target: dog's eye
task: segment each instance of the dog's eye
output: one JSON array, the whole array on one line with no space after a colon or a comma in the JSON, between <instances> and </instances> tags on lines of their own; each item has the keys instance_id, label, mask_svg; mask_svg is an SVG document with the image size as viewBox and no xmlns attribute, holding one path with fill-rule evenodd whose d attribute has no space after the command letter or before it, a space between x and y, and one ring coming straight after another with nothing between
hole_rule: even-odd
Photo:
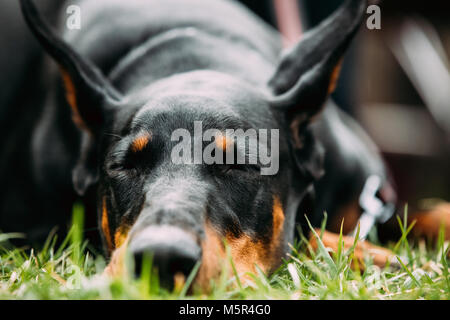
<instances>
[{"instance_id":1,"label":"dog's eye","mask_svg":"<svg viewBox=\"0 0 450 320\"><path fill-rule=\"evenodd\" d=\"M125 161L121 162L113 162L107 165L106 168L109 173L113 173L129 171L136 169L136 167L128 161Z\"/></svg>"},{"instance_id":2,"label":"dog's eye","mask_svg":"<svg viewBox=\"0 0 450 320\"><path fill-rule=\"evenodd\" d=\"M114 175L121 172L126 172L134 170L137 168L137 162L133 158L128 156L126 153L122 152L118 152L118 153L112 155L108 161L107 162L105 167L107 172Z\"/></svg>"},{"instance_id":3,"label":"dog's eye","mask_svg":"<svg viewBox=\"0 0 450 320\"><path fill-rule=\"evenodd\" d=\"M119 157L113 161L107 166L107 170L114 174L120 172L126 173L130 173L134 174L139 172L144 173L148 172L154 167L156 160L155 154L148 152L135 153L133 152L126 152L123 156Z\"/></svg>"},{"instance_id":4,"label":"dog's eye","mask_svg":"<svg viewBox=\"0 0 450 320\"><path fill-rule=\"evenodd\" d=\"M230 174L234 172L251 173L249 172L259 171L259 167L257 165L243 164L221 164L223 165L219 165L220 171L225 174Z\"/></svg>"},{"instance_id":5,"label":"dog's eye","mask_svg":"<svg viewBox=\"0 0 450 320\"><path fill-rule=\"evenodd\" d=\"M257 164L250 164L250 159L248 156L242 157L238 156L239 152L235 147L232 159L227 158L227 153L223 153L222 164L217 164L214 166L220 173L225 174L230 174L234 172L239 173L250 173L261 170ZM241 162L244 161L244 163Z\"/></svg>"},{"instance_id":6,"label":"dog's eye","mask_svg":"<svg viewBox=\"0 0 450 320\"><path fill-rule=\"evenodd\" d=\"M233 171L245 171L244 165L233 164L229 165L230 164L223 164L225 165L221 165L220 168L223 173L231 173Z\"/></svg>"}]
</instances>

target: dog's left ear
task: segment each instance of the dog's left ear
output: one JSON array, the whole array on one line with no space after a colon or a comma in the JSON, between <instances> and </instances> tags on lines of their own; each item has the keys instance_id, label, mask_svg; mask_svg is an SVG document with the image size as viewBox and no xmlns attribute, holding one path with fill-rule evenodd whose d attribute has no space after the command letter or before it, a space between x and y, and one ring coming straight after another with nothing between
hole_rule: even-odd
<instances>
[{"instance_id":1,"label":"dog's left ear","mask_svg":"<svg viewBox=\"0 0 450 320\"><path fill-rule=\"evenodd\" d=\"M291 140L297 165L301 171L314 179L318 179L323 173L323 150L319 144L313 142L314 137L309 133L302 130L310 123L311 119L321 111L329 96L334 91L337 81L341 62L348 46L358 30L364 16L366 5L366 0L347 0L339 9L317 27L306 33L301 41L283 55L280 63L275 73L268 83L269 88L272 93L270 104L274 110L282 114L290 128Z\"/></svg>"},{"instance_id":2,"label":"dog's left ear","mask_svg":"<svg viewBox=\"0 0 450 320\"><path fill-rule=\"evenodd\" d=\"M345 52L361 23L364 16L366 5L366 0L347 0L336 12L318 26L305 34L300 42L284 54L276 71L268 85L273 94L271 103L274 108L286 113L293 125L300 125L308 121L321 110L329 95L334 91L339 73L340 65Z\"/></svg>"},{"instance_id":3,"label":"dog's left ear","mask_svg":"<svg viewBox=\"0 0 450 320\"><path fill-rule=\"evenodd\" d=\"M83 58L51 29L39 14L31 0L20 0L23 15L29 27L44 49L56 62L59 66L66 91L67 101L71 108L74 122L82 131L81 149L79 151L79 158L72 174L74 187L78 194L83 195L90 185L96 182L98 178L97 153L98 143L101 138L106 123L110 122L120 105L122 98L99 69L87 59Z\"/></svg>"}]
</instances>

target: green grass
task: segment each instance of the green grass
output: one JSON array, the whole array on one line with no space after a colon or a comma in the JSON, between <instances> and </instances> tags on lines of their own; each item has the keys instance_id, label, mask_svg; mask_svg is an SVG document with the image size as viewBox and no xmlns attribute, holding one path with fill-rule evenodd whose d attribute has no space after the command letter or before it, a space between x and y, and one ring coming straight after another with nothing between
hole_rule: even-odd
<instances>
[{"instance_id":1,"label":"green grass","mask_svg":"<svg viewBox=\"0 0 450 320\"><path fill-rule=\"evenodd\" d=\"M399 220L403 235L399 241L389 246L399 256L397 265L381 269L373 265L369 258L365 261L366 267L364 272L354 271L349 267L352 260L353 249L345 251L342 244L340 250L330 256L318 238L319 248L316 253L311 252L304 237L292 246L292 255L275 273L268 277L258 269L257 274L251 275L252 281L245 283L236 276L232 279L222 276L215 284L211 293L206 295L199 291L187 296L187 287L194 277L196 270L195 268L184 287L169 293L160 287L156 274L150 271L151 260L143 260L148 272L144 272L140 279L125 278L121 279L109 279L101 275L106 262L101 255L93 256L82 237L83 215L82 207L75 205L72 227L66 238L60 246L55 246L56 238L50 234L44 246L38 250L27 248L11 248L7 241L19 234L0 234L0 299L377 299L386 300L409 299L450 299L449 261L448 256L449 244L444 241L444 232L443 227L436 245L426 245L423 241L416 244L409 243L406 236L412 227ZM224 269L224 275L229 273Z\"/></svg>"}]
</instances>

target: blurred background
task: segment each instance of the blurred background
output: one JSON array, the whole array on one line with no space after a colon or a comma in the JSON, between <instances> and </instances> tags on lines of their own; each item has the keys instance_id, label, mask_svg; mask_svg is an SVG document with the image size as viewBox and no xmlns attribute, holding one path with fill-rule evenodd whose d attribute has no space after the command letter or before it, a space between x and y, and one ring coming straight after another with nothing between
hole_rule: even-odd
<instances>
[{"instance_id":1,"label":"blurred background","mask_svg":"<svg viewBox=\"0 0 450 320\"><path fill-rule=\"evenodd\" d=\"M372 2L379 6L381 15L381 29L370 30L364 25L346 57L337 89L333 97L340 107L354 116L374 140L381 150L397 186L399 198L403 203L407 202L412 210L420 209L424 204L423 200L437 198L449 201L450 195L450 16L446 1L416 1L396 0ZM305 32L319 23L335 10L344 0L243 0L242 2L271 24L281 30L288 38L287 47ZM296 16L300 23L295 22Z\"/></svg>"}]
</instances>

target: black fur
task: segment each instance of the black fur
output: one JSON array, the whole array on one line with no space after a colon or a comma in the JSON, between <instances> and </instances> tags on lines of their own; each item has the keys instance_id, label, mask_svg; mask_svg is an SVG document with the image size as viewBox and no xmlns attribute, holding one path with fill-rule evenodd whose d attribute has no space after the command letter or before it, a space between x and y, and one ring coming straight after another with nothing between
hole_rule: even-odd
<instances>
[{"instance_id":1,"label":"black fur","mask_svg":"<svg viewBox=\"0 0 450 320\"><path fill-rule=\"evenodd\" d=\"M320 26L305 36L305 40L279 58L282 50L278 33L236 2L219 0L79 1L83 14L82 31L67 30L60 24L56 33L43 20L28 0L21 0L27 23L46 51L69 76L74 84L79 116L84 122L84 129L77 128L72 121L61 78L54 64L43 63L30 77L38 85L26 93L23 105L35 115L22 125L22 141L10 134L8 141L13 146L2 153L1 177L9 190L1 193L0 228L4 231L24 231L33 240L43 239L52 224L63 224L79 192L89 212L96 205L100 222L102 199L106 199L111 229L116 230L124 221L133 224L133 233L149 225L174 225L193 233L200 240L204 235L203 223L207 219L223 234L230 232L236 236L244 233L263 241L271 241L273 197L279 197L286 214L281 250L285 254L294 237L296 223L302 223L303 212L299 212L300 203L313 188L316 192L316 209L308 212L316 226L321 220L325 209L331 217L343 206L358 196L367 177L374 172L386 177L384 166L376 150L357 124L330 102L328 96L332 73L357 30L365 9L365 1L351 0ZM174 142L169 141L173 129L184 128L193 131L193 121L203 121L204 128L280 129L280 170L276 176L261 176L254 166L198 165L175 166L169 159ZM135 153L130 150L132 142L144 130L151 132L152 139L142 152ZM311 119L325 106L325 111L311 125ZM15 116L19 123L23 114ZM96 192L96 204L91 198Z\"/></svg>"}]
</instances>

